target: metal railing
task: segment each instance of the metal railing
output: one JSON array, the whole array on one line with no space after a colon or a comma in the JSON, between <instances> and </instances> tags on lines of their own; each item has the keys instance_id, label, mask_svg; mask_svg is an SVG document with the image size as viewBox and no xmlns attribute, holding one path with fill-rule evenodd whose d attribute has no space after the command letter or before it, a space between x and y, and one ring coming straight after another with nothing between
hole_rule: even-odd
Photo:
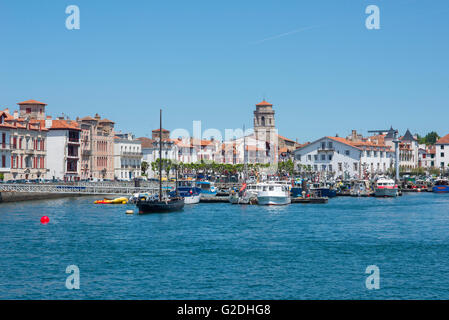
<instances>
[{"instance_id":1,"label":"metal railing","mask_svg":"<svg viewBox=\"0 0 449 320\"><path fill-rule=\"evenodd\" d=\"M122 186L118 187L114 186L104 186L95 184L82 186L70 185L37 184L0 184L0 192L13 192L36 193L70 194L74 194L111 195L130 195L136 193L147 192L154 193L158 191L158 188Z\"/></svg>"}]
</instances>

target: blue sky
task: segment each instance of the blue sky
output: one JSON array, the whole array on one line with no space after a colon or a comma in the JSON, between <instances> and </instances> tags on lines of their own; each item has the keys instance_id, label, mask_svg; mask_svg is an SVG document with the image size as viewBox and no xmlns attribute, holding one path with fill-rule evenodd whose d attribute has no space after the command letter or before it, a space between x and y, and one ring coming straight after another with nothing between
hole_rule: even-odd
<instances>
[{"instance_id":1,"label":"blue sky","mask_svg":"<svg viewBox=\"0 0 449 320\"><path fill-rule=\"evenodd\" d=\"M35 1L9 0L0 2L0 106L14 108L17 102L33 98L48 103L47 113L57 117L63 113L72 117L99 114L115 121L117 129L134 132L138 136L145 136L158 126L158 109L164 108L164 127L168 129L183 128L191 130L193 120L201 120L203 129L251 127L255 105L264 98L274 104L277 125L280 134L301 142L313 140L325 135L347 136L353 128L365 133L369 129L383 129L392 125L403 131L410 127L412 132L425 133L434 129L441 135L449 133L449 1L391 0L227 1L153 1L47 0ZM73 4L79 6L81 13L81 29L69 31L65 27L65 7ZM372 4L380 7L381 30L368 30L365 26L365 8Z\"/></svg>"}]
</instances>

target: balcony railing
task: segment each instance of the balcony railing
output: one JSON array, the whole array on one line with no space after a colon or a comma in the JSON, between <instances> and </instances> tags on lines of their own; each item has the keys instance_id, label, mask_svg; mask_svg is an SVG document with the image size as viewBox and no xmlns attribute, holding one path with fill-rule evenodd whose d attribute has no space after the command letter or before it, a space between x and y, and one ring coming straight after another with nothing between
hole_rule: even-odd
<instances>
[{"instance_id":1,"label":"balcony railing","mask_svg":"<svg viewBox=\"0 0 449 320\"><path fill-rule=\"evenodd\" d=\"M138 157L143 156L143 153L141 152L121 152L121 155L124 156L133 156Z\"/></svg>"}]
</instances>

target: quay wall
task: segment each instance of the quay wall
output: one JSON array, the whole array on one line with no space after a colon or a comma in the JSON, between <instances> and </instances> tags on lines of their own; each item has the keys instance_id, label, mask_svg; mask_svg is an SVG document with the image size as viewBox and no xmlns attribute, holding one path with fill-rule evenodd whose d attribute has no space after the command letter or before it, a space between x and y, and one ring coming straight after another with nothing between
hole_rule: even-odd
<instances>
[{"instance_id":1,"label":"quay wall","mask_svg":"<svg viewBox=\"0 0 449 320\"><path fill-rule=\"evenodd\" d=\"M7 202L29 201L40 200L58 199L62 198L73 197L96 197L100 199L104 195L96 195L94 196L90 194L68 193L54 194L56 193L40 193L32 192L34 193L26 192L0 192L0 203Z\"/></svg>"}]
</instances>

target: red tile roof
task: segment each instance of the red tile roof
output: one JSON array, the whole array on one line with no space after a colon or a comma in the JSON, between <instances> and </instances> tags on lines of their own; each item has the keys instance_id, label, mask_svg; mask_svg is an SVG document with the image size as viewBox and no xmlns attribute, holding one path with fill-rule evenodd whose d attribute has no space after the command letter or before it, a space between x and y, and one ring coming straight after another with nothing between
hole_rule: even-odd
<instances>
[{"instance_id":1,"label":"red tile roof","mask_svg":"<svg viewBox=\"0 0 449 320\"><path fill-rule=\"evenodd\" d=\"M158 132L161 130L159 129L154 129L156 130L152 130L152 132ZM162 132L170 132L167 130L162 128Z\"/></svg>"},{"instance_id":2,"label":"red tile roof","mask_svg":"<svg viewBox=\"0 0 449 320\"><path fill-rule=\"evenodd\" d=\"M255 105L258 106L274 106L268 102L264 100L263 101Z\"/></svg>"},{"instance_id":3,"label":"red tile roof","mask_svg":"<svg viewBox=\"0 0 449 320\"><path fill-rule=\"evenodd\" d=\"M437 144L449 144L449 134L446 135L438 140L436 143Z\"/></svg>"},{"instance_id":4,"label":"red tile roof","mask_svg":"<svg viewBox=\"0 0 449 320\"><path fill-rule=\"evenodd\" d=\"M335 141L342 143L355 148L357 149L361 149L356 146L352 144L352 142L344 138L340 137L334 137L328 136L325 138L328 138Z\"/></svg>"},{"instance_id":5,"label":"red tile roof","mask_svg":"<svg viewBox=\"0 0 449 320\"><path fill-rule=\"evenodd\" d=\"M42 105L48 105L46 104L32 99L30 100L29 100L17 103L19 105L35 105L33 104Z\"/></svg>"},{"instance_id":6,"label":"red tile roof","mask_svg":"<svg viewBox=\"0 0 449 320\"><path fill-rule=\"evenodd\" d=\"M153 146L153 142L154 144L155 140L149 138L143 137L138 138L136 139L141 141L141 147L144 148L152 148Z\"/></svg>"}]
</instances>

